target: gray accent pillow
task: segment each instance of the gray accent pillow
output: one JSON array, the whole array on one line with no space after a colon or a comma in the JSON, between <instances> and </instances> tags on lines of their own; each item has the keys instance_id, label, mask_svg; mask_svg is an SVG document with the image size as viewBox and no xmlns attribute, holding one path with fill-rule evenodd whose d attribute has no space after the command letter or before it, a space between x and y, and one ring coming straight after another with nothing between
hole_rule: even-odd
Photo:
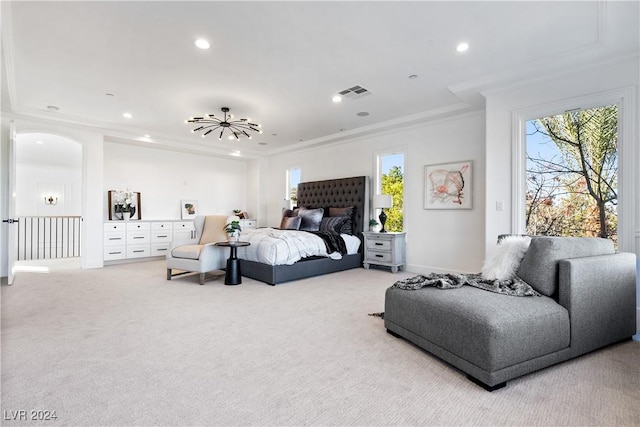
<instances>
[{"instance_id":1,"label":"gray accent pillow","mask_svg":"<svg viewBox=\"0 0 640 427\"><path fill-rule=\"evenodd\" d=\"M302 218L299 230L306 231L319 231L320 223L323 217L324 209L322 208L312 209L308 209L304 207L300 207L298 211L298 217Z\"/></svg>"},{"instance_id":2,"label":"gray accent pillow","mask_svg":"<svg viewBox=\"0 0 640 427\"><path fill-rule=\"evenodd\" d=\"M324 232L333 232L340 233L343 225L348 219L347 217L341 216L339 217L326 217L322 218L319 229L319 231Z\"/></svg>"},{"instance_id":3,"label":"gray accent pillow","mask_svg":"<svg viewBox=\"0 0 640 427\"><path fill-rule=\"evenodd\" d=\"M585 237L564 237L534 236L517 272L517 276L533 287L537 291L543 295L557 297L559 269L559 260L566 259L609 254L615 253L613 242L609 239Z\"/></svg>"},{"instance_id":4,"label":"gray accent pillow","mask_svg":"<svg viewBox=\"0 0 640 427\"><path fill-rule=\"evenodd\" d=\"M280 225L280 229L291 230L298 230L300 226L302 218L298 216L293 216L295 217L283 217Z\"/></svg>"},{"instance_id":5,"label":"gray accent pillow","mask_svg":"<svg viewBox=\"0 0 640 427\"><path fill-rule=\"evenodd\" d=\"M342 225L341 230L339 230L340 233L345 234L353 235L353 223L356 206L350 206L342 208L330 207L329 210L329 217L344 217L347 219Z\"/></svg>"}]
</instances>

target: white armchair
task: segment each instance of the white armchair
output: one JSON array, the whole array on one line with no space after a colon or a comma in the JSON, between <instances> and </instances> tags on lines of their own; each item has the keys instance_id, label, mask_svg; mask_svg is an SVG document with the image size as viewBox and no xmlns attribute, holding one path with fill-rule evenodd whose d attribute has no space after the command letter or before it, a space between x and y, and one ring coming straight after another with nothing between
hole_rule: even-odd
<instances>
[{"instance_id":1,"label":"white armchair","mask_svg":"<svg viewBox=\"0 0 640 427\"><path fill-rule=\"evenodd\" d=\"M224 228L228 218L226 215L209 215L207 216L197 216L194 220L196 234L195 238L173 242L169 251L166 256L167 268L167 280L171 280L172 277L195 272L199 273L199 284L204 285L205 274L212 271L222 269L226 266L226 248L215 246L216 242L225 241L227 238ZM172 274L172 270L178 270L181 272Z\"/></svg>"}]
</instances>

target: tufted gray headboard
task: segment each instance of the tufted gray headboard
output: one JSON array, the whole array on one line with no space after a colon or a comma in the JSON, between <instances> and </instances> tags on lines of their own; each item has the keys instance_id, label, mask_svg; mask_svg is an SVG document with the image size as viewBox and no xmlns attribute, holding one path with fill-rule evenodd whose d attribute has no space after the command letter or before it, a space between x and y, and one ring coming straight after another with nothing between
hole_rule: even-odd
<instances>
[{"instance_id":1,"label":"tufted gray headboard","mask_svg":"<svg viewBox=\"0 0 640 427\"><path fill-rule=\"evenodd\" d=\"M369 188L368 177L364 176L335 179L321 181L305 182L298 184L297 195L297 205L311 208L346 207L355 206L354 221L353 228L356 235L361 236L361 232L365 230L365 221L368 221L369 209Z\"/></svg>"}]
</instances>

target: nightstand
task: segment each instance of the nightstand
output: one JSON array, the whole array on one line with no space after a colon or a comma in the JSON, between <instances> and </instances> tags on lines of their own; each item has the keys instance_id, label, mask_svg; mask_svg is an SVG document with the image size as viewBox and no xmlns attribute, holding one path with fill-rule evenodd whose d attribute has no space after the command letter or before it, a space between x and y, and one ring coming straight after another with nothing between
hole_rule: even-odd
<instances>
[{"instance_id":1,"label":"nightstand","mask_svg":"<svg viewBox=\"0 0 640 427\"><path fill-rule=\"evenodd\" d=\"M240 225L243 231L246 230L252 229L256 229L257 227L257 220L255 219L240 219Z\"/></svg>"},{"instance_id":2,"label":"nightstand","mask_svg":"<svg viewBox=\"0 0 640 427\"><path fill-rule=\"evenodd\" d=\"M370 232L363 232L365 244L364 253L364 258L363 265L366 270L372 264L390 267L392 272L396 273L400 267L404 267L406 261L405 232L388 232L384 233Z\"/></svg>"}]
</instances>

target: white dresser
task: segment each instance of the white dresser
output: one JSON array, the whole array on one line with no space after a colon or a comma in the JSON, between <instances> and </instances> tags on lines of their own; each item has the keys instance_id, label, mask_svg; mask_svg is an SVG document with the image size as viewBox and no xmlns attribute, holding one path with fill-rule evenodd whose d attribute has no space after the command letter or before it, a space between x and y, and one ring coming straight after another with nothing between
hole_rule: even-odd
<instances>
[{"instance_id":1,"label":"white dresser","mask_svg":"<svg viewBox=\"0 0 640 427\"><path fill-rule=\"evenodd\" d=\"M104 223L104 261L112 261L160 256L165 256L169 249L172 241L184 240L195 237L195 229L192 221L110 221Z\"/></svg>"}]
</instances>

